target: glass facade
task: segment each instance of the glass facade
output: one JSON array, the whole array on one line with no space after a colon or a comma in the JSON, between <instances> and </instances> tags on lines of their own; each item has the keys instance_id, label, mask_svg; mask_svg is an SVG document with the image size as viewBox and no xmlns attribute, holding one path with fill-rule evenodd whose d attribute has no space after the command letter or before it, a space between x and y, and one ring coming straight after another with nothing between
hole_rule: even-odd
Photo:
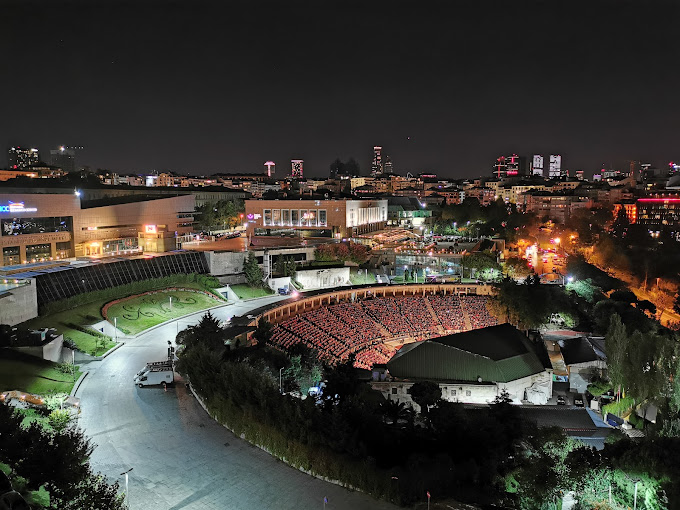
<instances>
[{"instance_id":1,"label":"glass facade","mask_svg":"<svg viewBox=\"0 0 680 510\"><path fill-rule=\"evenodd\" d=\"M37 234L53 232L68 232L72 231L72 217L49 217L47 218L8 218L2 220L2 236L6 236L28 234Z\"/></svg>"},{"instance_id":2,"label":"glass facade","mask_svg":"<svg viewBox=\"0 0 680 510\"><path fill-rule=\"evenodd\" d=\"M3 259L3 265L14 265L20 263L20 250L19 246L14 246L12 247L4 247L2 251Z\"/></svg>"},{"instance_id":3,"label":"glass facade","mask_svg":"<svg viewBox=\"0 0 680 510\"><path fill-rule=\"evenodd\" d=\"M28 245L26 247L26 256L27 260L32 261L43 259L49 259L51 256L51 243L42 243L44 244Z\"/></svg>"}]
</instances>

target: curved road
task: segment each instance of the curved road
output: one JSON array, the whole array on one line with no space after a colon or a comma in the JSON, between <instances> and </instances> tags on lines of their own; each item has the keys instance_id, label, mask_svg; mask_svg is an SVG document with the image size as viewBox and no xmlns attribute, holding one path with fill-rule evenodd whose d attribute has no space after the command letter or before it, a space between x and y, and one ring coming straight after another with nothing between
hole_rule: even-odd
<instances>
[{"instance_id":1,"label":"curved road","mask_svg":"<svg viewBox=\"0 0 680 510\"><path fill-rule=\"evenodd\" d=\"M132 383L133 376L146 362L161 360L167 355L167 340L174 341L176 331L198 321L204 312L168 323L128 341L104 360L88 363L85 368L90 371L78 390L82 408L79 424L96 446L90 462L94 470L100 471L112 481L119 480L124 490L124 480L119 474L133 467L129 475L129 507L134 510L224 509L255 510L278 509L324 509L323 497L328 496L327 509L394 509L398 507L317 479L290 467L237 437L209 417L182 382L165 392L159 387L138 388ZM227 305L211 311L221 321L284 298L273 296L239 304Z\"/></svg>"}]
</instances>

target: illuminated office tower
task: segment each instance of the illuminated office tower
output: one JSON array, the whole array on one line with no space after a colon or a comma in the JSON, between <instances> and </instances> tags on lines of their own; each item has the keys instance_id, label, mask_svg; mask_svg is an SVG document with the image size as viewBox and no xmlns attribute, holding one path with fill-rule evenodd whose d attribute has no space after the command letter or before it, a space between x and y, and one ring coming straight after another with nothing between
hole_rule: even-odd
<instances>
[{"instance_id":1,"label":"illuminated office tower","mask_svg":"<svg viewBox=\"0 0 680 510\"><path fill-rule=\"evenodd\" d=\"M75 164L76 150L62 146L57 149L50 150L50 165L59 167L65 172L75 172Z\"/></svg>"},{"instance_id":2,"label":"illuminated office tower","mask_svg":"<svg viewBox=\"0 0 680 510\"><path fill-rule=\"evenodd\" d=\"M550 155L549 166L549 178L558 178L563 176L562 164L562 160L561 155Z\"/></svg>"},{"instance_id":3,"label":"illuminated office tower","mask_svg":"<svg viewBox=\"0 0 680 510\"><path fill-rule=\"evenodd\" d=\"M37 148L31 148L11 147L8 151L8 169L24 169L39 162L39 153Z\"/></svg>"},{"instance_id":4,"label":"illuminated office tower","mask_svg":"<svg viewBox=\"0 0 680 510\"><path fill-rule=\"evenodd\" d=\"M294 178L303 178L303 160L291 160L291 177Z\"/></svg>"},{"instance_id":5,"label":"illuminated office tower","mask_svg":"<svg viewBox=\"0 0 680 510\"><path fill-rule=\"evenodd\" d=\"M379 175L383 173L382 154L382 146L373 146L373 159L371 167L371 175L374 176Z\"/></svg>"},{"instance_id":6,"label":"illuminated office tower","mask_svg":"<svg viewBox=\"0 0 680 510\"><path fill-rule=\"evenodd\" d=\"M272 161L268 161L263 164L267 168L266 172L268 177L272 177L274 175L275 171L275 163Z\"/></svg>"},{"instance_id":7,"label":"illuminated office tower","mask_svg":"<svg viewBox=\"0 0 680 510\"><path fill-rule=\"evenodd\" d=\"M543 177L544 172L544 159L543 155L534 154L532 162L532 170L530 174Z\"/></svg>"}]
</instances>

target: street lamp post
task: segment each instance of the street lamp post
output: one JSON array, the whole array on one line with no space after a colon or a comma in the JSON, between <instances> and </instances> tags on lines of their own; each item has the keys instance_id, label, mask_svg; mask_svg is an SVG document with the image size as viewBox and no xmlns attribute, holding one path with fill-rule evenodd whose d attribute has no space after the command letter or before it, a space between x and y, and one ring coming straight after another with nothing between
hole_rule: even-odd
<instances>
[{"instance_id":1,"label":"street lamp post","mask_svg":"<svg viewBox=\"0 0 680 510\"><path fill-rule=\"evenodd\" d=\"M283 368L282 366L279 370L279 391L281 395L282 393L282 372Z\"/></svg>"},{"instance_id":2,"label":"street lamp post","mask_svg":"<svg viewBox=\"0 0 680 510\"><path fill-rule=\"evenodd\" d=\"M114 317L114 337L116 344L117 342L117 317Z\"/></svg>"},{"instance_id":3,"label":"street lamp post","mask_svg":"<svg viewBox=\"0 0 680 510\"><path fill-rule=\"evenodd\" d=\"M132 468L131 468L126 471L120 474L120 476L125 476L125 505L127 510L129 510L130 506L129 506L128 485L128 474L134 469Z\"/></svg>"},{"instance_id":4,"label":"street lamp post","mask_svg":"<svg viewBox=\"0 0 680 510\"><path fill-rule=\"evenodd\" d=\"M637 500L637 495L639 479L635 481L634 494L634 509L632 510L636 510Z\"/></svg>"},{"instance_id":5,"label":"street lamp post","mask_svg":"<svg viewBox=\"0 0 680 510\"><path fill-rule=\"evenodd\" d=\"M172 311L172 296L170 296L169 299L169 306Z\"/></svg>"}]
</instances>

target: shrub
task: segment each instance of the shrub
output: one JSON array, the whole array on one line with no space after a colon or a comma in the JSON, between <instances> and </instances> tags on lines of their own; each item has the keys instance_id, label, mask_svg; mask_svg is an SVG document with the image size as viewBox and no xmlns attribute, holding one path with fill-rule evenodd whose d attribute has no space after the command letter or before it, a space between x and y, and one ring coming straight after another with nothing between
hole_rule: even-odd
<instances>
[{"instance_id":1,"label":"shrub","mask_svg":"<svg viewBox=\"0 0 680 510\"><path fill-rule=\"evenodd\" d=\"M48 419L50 425L55 431L59 432L66 428L71 421L71 417L69 411L60 409L56 409L49 414Z\"/></svg>"},{"instance_id":2,"label":"shrub","mask_svg":"<svg viewBox=\"0 0 680 510\"><path fill-rule=\"evenodd\" d=\"M596 379L588 385L587 390L595 397L599 396L612 389L612 385L610 382L600 379Z\"/></svg>"},{"instance_id":3,"label":"shrub","mask_svg":"<svg viewBox=\"0 0 680 510\"><path fill-rule=\"evenodd\" d=\"M602 411L603 415L610 413L617 416L621 417L634 406L634 401L631 397L621 398L618 402L615 401L602 407Z\"/></svg>"}]
</instances>

